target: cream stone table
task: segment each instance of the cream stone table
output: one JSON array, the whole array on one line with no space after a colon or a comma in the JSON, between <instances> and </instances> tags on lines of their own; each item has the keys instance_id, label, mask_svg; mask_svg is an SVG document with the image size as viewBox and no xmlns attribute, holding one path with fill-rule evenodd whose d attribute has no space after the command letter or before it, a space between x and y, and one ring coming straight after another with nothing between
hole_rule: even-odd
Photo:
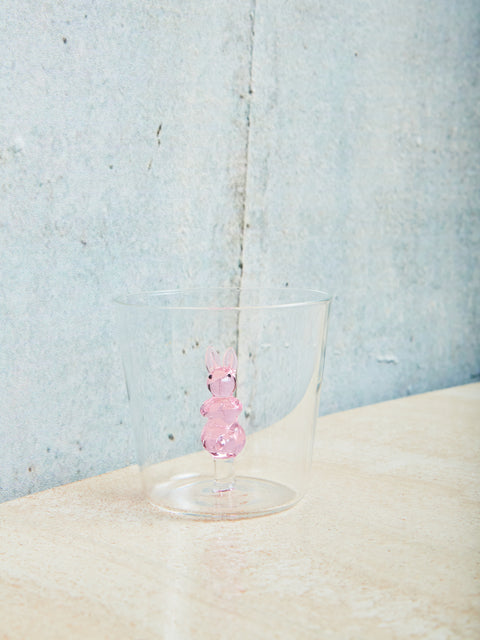
<instances>
[{"instance_id":1,"label":"cream stone table","mask_svg":"<svg viewBox=\"0 0 480 640\"><path fill-rule=\"evenodd\" d=\"M320 418L316 439L312 487L306 498L288 512L250 520L217 522L180 519L161 513L141 499L136 468L128 468L0 505L0 639L112 639L116 640L179 639L361 639L414 638L443 640L480 638L479 565L480 535L480 384L472 384L356 409Z\"/></svg>"}]
</instances>

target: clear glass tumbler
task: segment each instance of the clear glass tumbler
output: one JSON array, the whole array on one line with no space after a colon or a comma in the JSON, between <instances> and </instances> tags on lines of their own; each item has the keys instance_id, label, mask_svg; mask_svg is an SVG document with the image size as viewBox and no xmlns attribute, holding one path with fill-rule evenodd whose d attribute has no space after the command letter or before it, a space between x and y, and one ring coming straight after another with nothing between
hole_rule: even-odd
<instances>
[{"instance_id":1,"label":"clear glass tumbler","mask_svg":"<svg viewBox=\"0 0 480 640\"><path fill-rule=\"evenodd\" d=\"M121 296L116 299L120 345L143 485L149 500L166 511L205 518L232 519L263 515L289 508L303 496L308 486L325 352L330 296L320 291L293 289L205 289L150 292Z\"/></svg>"}]
</instances>

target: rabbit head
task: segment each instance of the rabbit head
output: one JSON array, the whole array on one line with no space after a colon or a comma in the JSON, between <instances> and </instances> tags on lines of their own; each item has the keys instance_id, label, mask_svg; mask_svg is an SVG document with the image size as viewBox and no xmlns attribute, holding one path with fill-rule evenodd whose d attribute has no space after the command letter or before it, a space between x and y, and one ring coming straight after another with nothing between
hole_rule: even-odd
<instances>
[{"instance_id":1,"label":"rabbit head","mask_svg":"<svg viewBox=\"0 0 480 640\"><path fill-rule=\"evenodd\" d=\"M206 355L206 364L209 375L207 381L207 387L213 396L222 397L227 397L232 396L236 388L237 357L234 350L230 348L225 352L222 363L219 355L212 346L207 348Z\"/></svg>"}]
</instances>

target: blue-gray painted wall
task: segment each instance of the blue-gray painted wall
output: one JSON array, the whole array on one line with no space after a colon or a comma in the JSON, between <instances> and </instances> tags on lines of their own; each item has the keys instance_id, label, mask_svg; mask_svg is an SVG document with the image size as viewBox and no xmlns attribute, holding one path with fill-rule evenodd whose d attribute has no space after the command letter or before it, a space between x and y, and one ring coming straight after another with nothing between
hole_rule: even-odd
<instances>
[{"instance_id":1,"label":"blue-gray painted wall","mask_svg":"<svg viewBox=\"0 0 480 640\"><path fill-rule=\"evenodd\" d=\"M116 292L210 284L319 287L334 292L321 411L325 413L480 379L479 315L480 205L480 88L479 67L480 5L476 0L392 1L245 0L130 2L3 0L0 11L3 28L0 43L0 317L0 501L130 464L135 456L119 354L114 342L111 298Z\"/></svg>"}]
</instances>

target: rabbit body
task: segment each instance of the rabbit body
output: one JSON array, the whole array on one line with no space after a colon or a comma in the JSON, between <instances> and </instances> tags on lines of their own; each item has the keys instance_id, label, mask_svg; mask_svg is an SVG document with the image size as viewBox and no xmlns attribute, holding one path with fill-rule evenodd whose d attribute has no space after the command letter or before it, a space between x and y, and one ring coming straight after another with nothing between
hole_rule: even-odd
<instances>
[{"instance_id":1,"label":"rabbit body","mask_svg":"<svg viewBox=\"0 0 480 640\"><path fill-rule=\"evenodd\" d=\"M242 410L242 404L233 394L236 387L236 378L237 358L234 350L230 348L226 352L222 363L217 352L210 346L206 354L206 363L209 374L207 381L207 386L213 396L204 402L200 409L201 416L207 417L207 422L202 430L201 439L204 448L213 456L217 458L229 458L237 456L245 446L246 437L243 428L238 424L237 419Z\"/></svg>"},{"instance_id":2,"label":"rabbit body","mask_svg":"<svg viewBox=\"0 0 480 640\"><path fill-rule=\"evenodd\" d=\"M216 420L223 423L230 424L236 421L242 410L242 404L236 397L212 397L205 401L200 408L200 412L202 416L206 417L210 420Z\"/></svg>"}]
</instances>

